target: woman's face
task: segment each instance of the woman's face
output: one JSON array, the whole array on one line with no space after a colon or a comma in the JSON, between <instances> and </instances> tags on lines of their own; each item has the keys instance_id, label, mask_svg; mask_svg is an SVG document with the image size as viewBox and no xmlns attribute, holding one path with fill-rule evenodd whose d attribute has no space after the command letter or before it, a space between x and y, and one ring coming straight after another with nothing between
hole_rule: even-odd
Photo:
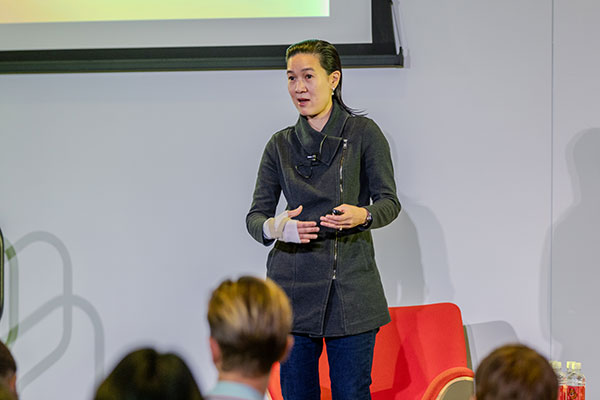
<instances>
[{"instance_id":1,"label":"woman's face","mask_svg":"<svg viewBox=\"0 0 600 400\"><path fill-rule=\"evenodd\" d=\"M335 71L329 74L321 67L318 55L312 54L299 53L289 58L287 65L288 90L294 104L300 114L311 119L318 119L329 115L332 105L332 92L338 84L340 76L340 71Z\"/></svg>"}]
</instances>

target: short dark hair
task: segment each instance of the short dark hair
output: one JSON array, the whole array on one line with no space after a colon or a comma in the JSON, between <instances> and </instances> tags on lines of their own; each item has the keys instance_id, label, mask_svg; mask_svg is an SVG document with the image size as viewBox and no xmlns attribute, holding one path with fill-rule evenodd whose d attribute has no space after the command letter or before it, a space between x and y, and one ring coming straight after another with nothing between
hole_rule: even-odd
<instances>
[{"instance_id":1,"label":"short dark hair","mask_svg":"<svg viewBox=\"0 0 600 400\"><path fill-rule=\"evenodd\" d=\"M12 354L8 348L4 343L0 341L0 377L6 378L16 373L17 367L15 360Z\"/></svg>"},{"instance_id":2,"label":"short dark hair","mask_svg":"<svg viewBox=\"0 0 600 400\"><path fill-rule=\"evenodd\" d=\"M171 353L162 354L151 348L143 348L130 353L123 358L99 387L95 396L95 400L113 400L117 399L138 400L201 400L202 396L195 380L187 365L178 355Z\"/></svg>"},{"instance_id":3,"label":"short dark hair","mask_svg":"<svg viewBox=\"0 0 600 400\"><path fill-rule=\"evenodd\" d=\"M556 375L547 359L534 350L522 344L509 344L496 349L483 360L477 369L475 377L476 395L476 400L556 400L558 393L558 383Z\"/></svg>"}]
</instances>

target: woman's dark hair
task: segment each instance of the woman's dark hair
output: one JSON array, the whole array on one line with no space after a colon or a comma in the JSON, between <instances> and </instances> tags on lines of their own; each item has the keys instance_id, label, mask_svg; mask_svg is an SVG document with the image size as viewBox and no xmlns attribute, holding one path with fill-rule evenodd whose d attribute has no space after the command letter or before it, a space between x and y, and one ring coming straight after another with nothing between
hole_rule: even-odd
<instances>
[{"instance_id":1,"label":"woman's dark hair","mask_svg":"<svg viewBox=\"0 0 600 400\"><path fill-rule=\"evenodd\" d=\"M178 356L171 353L161 354L150 348L144 348L132 352L124 357L99 387L95 396L95 400L201 400L202 396L193 375L184 361Z\"/></svg>"},{"instance_id":2,"label":"woman's dark hair","mask_svg":"<svg viewBox=\"0 0 600 400\"><path fill-rule=\"evenodd\" d=\"M344 109L352 115L363 115L364 112L350 108L342 101L342 67L339 55L335 47L327 41L315 39L309 39L293 44L286 49L286 63L293 56L297 54L313 54L318 56L321 67L326 71L328 75L336 71L340 71L340 77L339 82L334 91L333 96Z\"/></svg>"}]
</instances>

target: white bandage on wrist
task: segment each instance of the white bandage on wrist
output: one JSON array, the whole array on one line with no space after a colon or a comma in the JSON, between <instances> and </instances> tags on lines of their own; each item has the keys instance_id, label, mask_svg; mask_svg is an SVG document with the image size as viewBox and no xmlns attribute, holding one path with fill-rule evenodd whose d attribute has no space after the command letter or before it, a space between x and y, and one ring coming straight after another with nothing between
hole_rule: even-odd
<instances>
[{"instance_id":1,"label":"white bandage on wrist","mask_svg":"<svg viewBox=\"0 0 600 400\"><path fill-rule=\"evenodd\" d=\"M300 243L300 239L297 227L297 221L293 220L288 217L287 211L284 212L276 216L266 220L263 225L263 234L268 239L274 239L281 240L285 242Z\"/></svg>"},{"instance_id":2,"label":"white bandage on wrist","mask_svg":"<svg viewBox=\"0 0 600 400\"><path fill-rule=\"evenodd\" d=\"M297 243L301 243L297 226L297 221L295 220L289 219L285 225L283 232L283 236L282 240L285 242Z\"/></svg>"}]
</instances>

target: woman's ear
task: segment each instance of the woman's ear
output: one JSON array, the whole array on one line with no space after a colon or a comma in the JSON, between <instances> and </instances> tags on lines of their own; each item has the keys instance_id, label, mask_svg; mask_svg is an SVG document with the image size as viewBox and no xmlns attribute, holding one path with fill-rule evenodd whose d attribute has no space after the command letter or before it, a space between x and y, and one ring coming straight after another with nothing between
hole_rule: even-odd
<instances>
[{"instance_id":1,"label":"woman's ear","mask_svg":"<svg viewBox=\"0 0 600 400\"><path fill-rule=\"evenodd\" d=\"M336 70L337 71L333 71L329 76L330 85L332 89L332 92L338 86L341 75L341 72Z\"/></svg>"}]
</instances>

